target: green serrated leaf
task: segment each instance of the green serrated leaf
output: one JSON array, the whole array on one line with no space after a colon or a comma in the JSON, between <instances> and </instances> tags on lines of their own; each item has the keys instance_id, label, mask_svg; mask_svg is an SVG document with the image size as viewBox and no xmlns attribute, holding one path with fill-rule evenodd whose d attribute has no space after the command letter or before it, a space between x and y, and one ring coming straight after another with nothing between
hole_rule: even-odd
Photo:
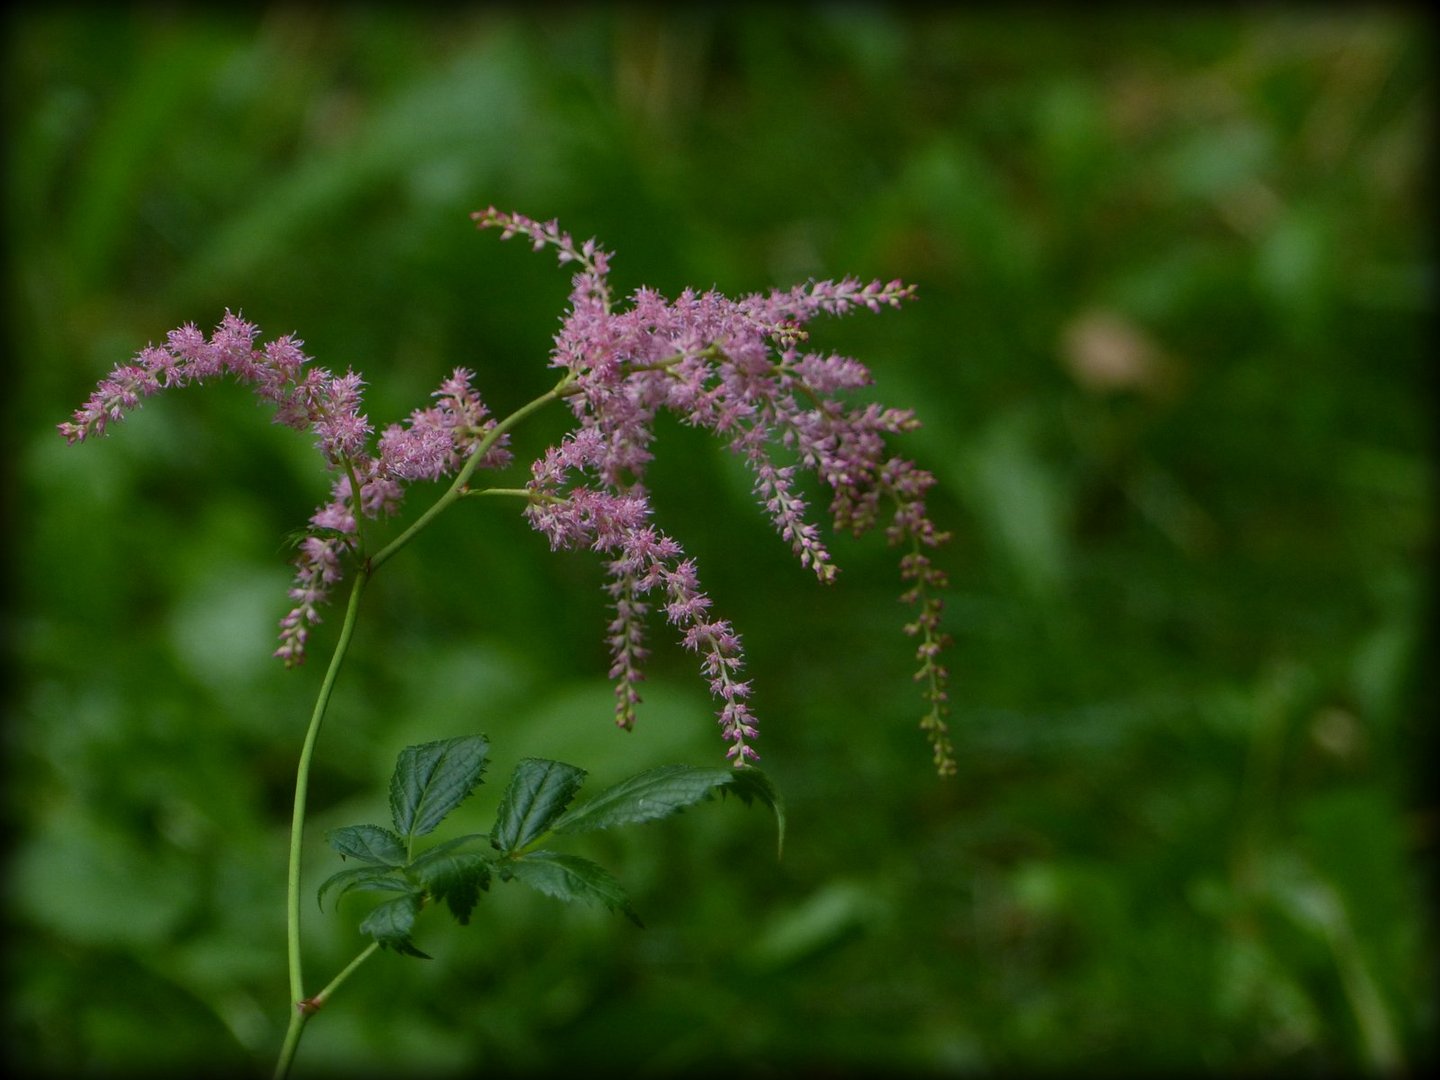
<instances>
[{"instance_id":1,"label":"green serrated leaf","mask_svg":"<svg viewBox=\"0 0 1440 1080\"><path fill-rule=\"evenodd\" d=\"M507 863L506 874L546 895L569 902L582 901L601 904L613 911L620 911L638 926L644 926L630 905L628 897L620 883L601 866L581 857L550 852L537 852Z\"/></svg>"},{"instance_id":2,"label":"green serrated leaf","mask_svg":"<svg viewBox=\"0 0 1440 1080\"><path fill-rule=\"evenodd\" d=\"M489 839L488 834L475 833L453 838L433 846L414 859L406 869L412 872L419 871L429 862L440 859L459 847L476 841ZM491 858L488 852L484 857Z\"/></svg>"},{"instance_id":3,"label":"green serrated leaf","mask_svg":"<svg viewBox=\"0 0 1440 1080\"><path fill-rule=\"evenodd\" d=\"M503 795L491 835L492 845L507 853L516 851L547 831L551 823L563 812L583 784L587 774L583 769L556 761L527 758L519 762Z\"/></svg>"},{"instance_id":4,"label":"green serrated leaf","mask_svg":"<svg viewBox=\"0 0 1440 1080\"><path fill-rule=\"evenodd\" d=\"M408 747L399 754L391 782L390 799L393 819L397 830L408 842L433 830L447 814L467 798L481 781L488 751L488 739L477 735L449 739Z\"/></svg>"},{"instance_id":5,"label":"green serrated leaf","mask_svg":"<svg viewBox=\"0 0 1440 1080\"><path fill-rule=\"evenodd\" d=\"M733 793L748 806L754 799L767 806L775 816L777 828L777 858L782 857L786 828L786 817L783 799L768 777L758 768L746 766L730 770L731 778L729 785L722 790L722 794Z\"/></svg>"},{"instance_id":6,"label":"green serrated leaf","mask_svg":"<svg viewBox=\"0 0 1440 1080\"><path fill-rule=\"evenodd\" d=\"M754 798L768 805L776 817L780 848L783 852L785 819L782 801L768 779L760 770L751 767L727 768L668 765L651 769L622 781L586 803L564 814L550 825L555 833L573 834L663 818L708 797L717 790L731 790L747 804Z\"/></svg>"},{"instance_id":7,"label":"green serrated leaf","mask_svg":"<svg viewBox=\"0 0 1440 1080\"><path fill-rule=\"evenodd\" d=\"M372 911L360 925L360 931L371 937L383 947L404 954L426 959L432 958L417 949L409 939L420 908L421 895L417 892L413 892L381 904Z\"/></svg>"},{"instance_id":8,"label":"green serrated leaf","mask_svg":"<svg viewBox=\"0 0 1440 1080\"><path fill-rule=\"evenodd\" d=\"M341 896L352 890L373 891L406 891L412 888L410 882L387 867L373 866L362 866L343 870L331 876L317 889L317 903L323 911L323 900L326 894L334 888L340 888L334 899L337 904Z\"/></svg>"},{"instance_id":9,"label":"green serrated leaf","mask_svg":"<svg viewBox=\"0 0 1440 1080\"><path fill-rule=\"evenodd\" d=\"M463 925L468 923L470 915L478 901L480 892L488 890L493 870L493 857L487 853L471 852L418 860L411 868L417 880L435 901L444 900L457 920Z\"/></svg>"},{"instance_id":10,"label":"green serrated leaf","mask_svg":"<svg viewBox=\"0 0 1440 1080\"><path fill-rule=\"evenodd\" d=\"M330 846L343 857L352 857L364 862L399 867L405 864L407 856L405 846L401 839L389 830L375 825L356 825L336 829L326 833L326 839Z\"/></svg>"}]
</instances>

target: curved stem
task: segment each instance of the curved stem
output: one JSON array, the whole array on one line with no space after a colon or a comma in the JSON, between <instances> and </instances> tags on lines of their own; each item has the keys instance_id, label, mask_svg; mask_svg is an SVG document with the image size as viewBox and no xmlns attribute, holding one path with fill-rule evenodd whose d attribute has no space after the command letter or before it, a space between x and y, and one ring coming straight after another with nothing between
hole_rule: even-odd
<instances>
[{"instance_id":1,"label":"curved stem","mask_svg":"<svg viewBox=\"0 0 1440 1080\"><path fill-rule=\"evenodd\" d=\"M314 751L335 683L352 638L364 589L372 571L368 565L362 565L355 578L340 633L314 707L297 766L287 877L287 934L290 998L295 1005L276 1068L276 1078L283 1078L287 1074L306 1020L313 1010L307 1008L304 999L300 922L301 862L309 778Z\"/></svg>"},{"instance_id":2,"label":"curved stem","mask_svg":"<svg viewBox=\"0 0 1440 1080\"><path fill-rule=\"evenodd\" d=\"M369 564L372 571L379 568L430 524L432 520L466 493L468 483L480 462L504 433L535 411L569 393L576 377L568 372L555 387L519 408L490 429L474 450L447 490L408 528L373 557Z\"/></svg>"},{"instance_id":3,"label":"curved stem","mask_svg":"<svg viewBox=\"0 0 1440 1080\"><path fill-rule=\"evenodd\" d=\"M467 492L469 479L501 436L526 417L551 402L574 392L575 374L567 373L552 389L525 404L492 427L479 442L447 490L414 523L373 557L363 561L354 579L344 621L314 707L297 766L287 877L287 936L290 998L294 1005L274 1074L277 1080L287 1077L307 1020L361 963L378 949L378 944L371 944L322 991L311 999L304 994L300 923L301 862L309 776L318 737L340 668L351 642L365 586L376 571L447 508ZM361 517L355 473L347 461L346 466L356 504L357 534Z\"/></svg>"},{"instance_id":4,"label":"curved stem","mask_svg":"<svg viewBox=\"0 0 1440 1080\"><path fill-rule=\"evenodd\" d=\"M360 600L371 573L370 568L362 566L355 578L341 631L314 707L297 766L287 885L287 909L289 969L291 998L297 1002L304 998L302 964L300 950L300 866L310 767L319 733L338 674L352 638L358 615Z\"/></svg>"}]
</instances>

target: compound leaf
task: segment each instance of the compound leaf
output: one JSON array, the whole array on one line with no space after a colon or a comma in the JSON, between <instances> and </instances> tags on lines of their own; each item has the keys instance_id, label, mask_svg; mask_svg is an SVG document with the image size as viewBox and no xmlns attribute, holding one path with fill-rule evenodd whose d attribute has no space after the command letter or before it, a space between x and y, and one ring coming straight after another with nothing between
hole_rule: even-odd
<instances>
[{"instance_id":1,"label":"compound leaf","mask_svg":"<svg viewBox=\"0 0 1440 1080\"><path fill-rule=\"evenodd\" d=\"M322 883L317 892L317 902L323 911L323 897L334 888L340 889L335 898L336 904L345 893L353 890L376 891L406 891L412 888L411 883L390 868L381 866L361 866L339 871Z\"/></svg>"},{"instance_id":2,"label":"compound leaf","mask_svg":"<svg viewBox=\"0 0 1440 1080\"><path fill-rule=\"evenodd\" d=\"M568 834L578 833L659 819L708 798L715 790L731 790L748 805L755 798L766 804L776 816L780 847L783 851L785 823L783 803L766 776L754 767L727 768L668 765L648 770L620 782L586 803L562 815L550 825L553 832Z\"/></svg>"},{"instance_id":3,"label":"compound leaf","mask_svg":"<svg viewBox=\"0 0 1440 1080\"><path fill-rule=\"evenodd\" d=\"M630 905L628 897L617 880L599 865L581 857L550 852L536 852L508 863L506 870L508 875L546 895L569 902L582 901L601 904L613 911L620 911L639 927L643 925Z\"/></svg>"},{"instance_id":4,"label":"compound leaf","mask_svg":"<svg viewBox=\"0 0 1440 1080\"><path fill-rule=\"evenodd\" d=\"M514 852L545 832L556 818L562 814L582 785L587 774L583 769L556 761L527 758L518 763L502 798L491 836L492 845L506 853Z\"/></svg>"},{"instance_id":5,"label":"compound leaf","mask_svg":"<svg viewBox=\"0 0 1440 1080\"><path fill-rule=\"evenodd\" d=\"M406 861L406 849L401 839L389 830L375 825L359 825L344 827L329 831L326 835L327 843L343 857L353 857L363 862L395 867L404 866Z\"/></svg>"},{"instance_id":6,"label":"compound leaf","mask_svg":"<svg viewBox=\"0 0 1440 1080\"><path fill-rule=\"evenodd\" d=\"M475 833L452 838L435 845L429 848L410 863L407 869L414 871L424 866L428 861L440 858L456 848L478 840L488 839L488 835Z\"/></svg>"},{"instance_id":7,"label":"compound leaf","mask_svg":"<svg viewBox=\"0 0 1440 1080\"><path fill-rule=\"evenodd\" d=\"M482 735L454 738L408 747L399 754L390 787L390 801L395 827L407 842L432 831L450 811L471 794L481 781L488 752L488 740Z\"/></svg>"},{"instance_id":8,"label":"compound leaf","mask_svg":"<svg viewBox=\"0 0 1440 1080\"><path fill-rule=\"evenodd\" d=\"M421 895L417 892L412 892L381 904L372 911L360 925L360 931L370 936L383 947L407 955L428 959L432 958L417 949L409 939L420 907Z\"/></svg>"},{"instance_id":9,"label":"compound leaf","mask_svg":"<svg viewBox=\"0 0 1440 1080\"><path fill-rule=\"evenodd\" d=\"M766 774L757 768L746 766L728 770L731 774L729 783L721 789L722 796L731 792L747 806L757 800L769 808L776 819L777 833L777 858L782 857L786 826L786 817L783 799Z\"/></svg>"},{"instance_id":10,"label":"compound leaf","mask_svg":"<svg viewBox=\"0 0 1440 1080\"><path fill-rule=\"evenodd\" d=\"M444 900L459 923L467 925L471 913L478 902L480 892L488 890L492 874L492 856L486 853L471 852L451 855L447 854L417 860L411 869L416 879L435 901Z\"/></svg>"}]
</instances>

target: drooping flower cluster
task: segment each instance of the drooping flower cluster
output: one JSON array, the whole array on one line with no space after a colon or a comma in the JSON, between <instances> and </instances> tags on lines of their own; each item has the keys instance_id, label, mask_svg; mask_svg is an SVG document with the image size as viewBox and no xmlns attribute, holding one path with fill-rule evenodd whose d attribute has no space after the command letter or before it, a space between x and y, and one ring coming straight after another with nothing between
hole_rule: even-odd
<instances>
[{"instance_id":1,"label":"drooping flower cluster","mask_svg":"<svg viewBox=\"0 0 1440 1080\"><path fill-rule=\"evenodd\" d=\"M375 454L366 449L373 429L361 409L363 381L351 370L340 376L309 363L300 340L288 335L256 347L257 327L230 311L209 338L191 323L169 333L165 346L146 346L130 364L118 365L59 432L72 444L100 434L158 391L229 373L275 407L275 422L316 434L316 445L335 475L330 499L311 515L309 533L300 540L296 580L288 593L294 605L280 622L280 645L274 654L291 666L303 662L310 629L322 620L321 609L344 574L345 556L360 545L356 508L363 517L375 518L394 513L402 503L404 483L454 473L495 423L470 384L472 373L457 368L433 395L436 404L383 431ZM499 468L511 461L503 436L488 449L482 466Z\"/></svg>"},{"instance_id":2,"label":"drooping flower cluster","mask_svg":"<svg viewBox=\"0 0 1440 1080\"><path fill-rule=\"evenodd\" d=\"M432 395L435 405L414 412L403 424L392 424L381 434L375 455L358 447L338 464L343 470L334 481L331 500L319 508L309 521L313 532L301 541L296 580L289 594L295 605L281 621L281 644L274 654L291 667L303 662L310 628L321 621L319 607L343 576L343 556L360 545L359 526L353 509L358 504L364 517L377 518L395 513L402 503L405 483L455 475L496 424L471 384L473 373L457 367ZM485 450L480 468L502 468L512 460L504 434ZM358 484L359 499L352 498L352 480Z\"/></svg>"},{"instance_id":3,"label":"drooping flower cluster","mask_svg":"<svg viewBox=\"0 0 1440 1080\"><path fill-rule=\"evenodd\" d=\"M910 411L844 403L842 395L870 384L869 370L853 359L804 349L806 323L817 316L897 307L914 292L900 282L819 282L733 300L715 292L684 292L672 302L644 287L618 310L608 283L609 255L591 241L579 247L557 225L491 209L472 215L480 227L526 237L537 250L553 246L562 264L576 264L568 308L550 362L565 373L578 430L532 469L530 519L558 547L586 546L614 555L607 565L614 616L610 629L617 724L632 725L645 656L644 621L655 593L686 646L701 654L712 691L721 702L721 725L736 760L751 757L754 722L746 703L750 685L740 680L741 645L728 622L712 619L689 562L674 541L651 527L645 478L656 417L663 409L718 436L750 467L756 498L803 565L829 583L837 572L796 482L797 469L812 471L829 490L834 528L860 534L882 524L890 543L903 547L902 577L910 586L902 598L918 609L906 632L918 638L919 679L930 708L923 722L942 774L955 769L945 721L947 672L938 659L946 640L939 626L944 575L926 552L947 539L929 520L924 499L934 477L886 449L886 437L918 426Z\"/></svg>"},{"instance_id":4,"label":"drooping flower cluster","mask_svg":"<svg viewBox=\"0 0 1440 1080\"><path fill-rule=\"evenodd\" d=\"M613 617L608 627L618 724L632 726L646 660L646 618L657 608L699 660L714 697L728 756L738 764L757 758L741 641L729 622L714 616L691 559L653 524L645 478L657 416L664 410L717 435L751 469L757 501L801 562L827 584L837 573L796 477L808 470L828 489L833 527L859 534L882 525L889 542L902 548L901 573L917 615L904 629L915 638L928 713L923 722L942 775L955 769L945 722L947 673L938 660L946 641L939 624L944 577L927 552L948 538L933 527L924 505L933 477L887 450L886 437L917 427L911 412L843 400L872 381L867 368L851 358L805 350L805 323L818 316L897 307L914 291L898 282L819 282L733 300L715 292L685 291L671 301L644 287L618 308L609 286L609 255L592 241L577 246L557 225L490 209L473 215L478 225L555 249L562 264L575 264L570 300L549 362L563 374L554 394L568 400L576 427L530 467L526 516L556 549L589 548L605 554ZM312 433L334 476L330 499L313 514L295 562L297 572L276 655L290 665L303 662L308 635L353 554L368 555L360 520L396 512L408 482L456 476L476 454L476 468L497 469L510 464L505 421L499 429L471 385L472 373L459 368L433 393L434 404L383 430L371 451L372 429L361 408L361 380L352 371L338 377L309 363L298 340L287 336L257 347L255 326L228 312L209 339L190 324L116 368L60 432L72 443L99 434L157 391L229 373L276 407L276 421Z\"/></svg>"}]
</instances>

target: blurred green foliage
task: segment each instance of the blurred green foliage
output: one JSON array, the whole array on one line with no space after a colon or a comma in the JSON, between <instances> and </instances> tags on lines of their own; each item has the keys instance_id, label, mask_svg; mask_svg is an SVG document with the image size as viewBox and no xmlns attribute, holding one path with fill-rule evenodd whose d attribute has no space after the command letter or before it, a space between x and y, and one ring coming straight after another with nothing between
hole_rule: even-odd
<instances>
[{"instance_id":1,"label":"blurred green foliage","mask_svg":"<svg viewBox=\"0 0 1440 1080\"><path fill-rule=\"evenodd\" d=\"M917 409L927 427L905 446L939 477L934 515L949 528L957 780L930 777L891 551L842 539L840 582L822 591L769 531L733 461L678 424L663 430L654 486L662 524L696 554L716 602L747 638L766 767L787 797L792 831L780 864L762 813L693 814L594 842L650 928L517 895L486 897L470 929L421 925L416 942L437 960L377 957L309 1027L300 1074L544 1070L602 1066L646 1076L708 1069L1129 1070L1388 1072L1435 1057L1434 800L1416 765L1434 750L1434 684L1422 680L1434 537L1431 429L1433 27L1387 8L990 13L857 5L536 9L268 6L259 11L36 6L6 16L5 94L11 573L7 1052L23 1068L69 1075L264 1068L286 1023L282 876L293 764L320 670L283 671L269 656L289 574L281 544L326 490L314 453L231 386L157 397L103 442L67 449L53 431L112 365L186 320L213 327L228 304L274 335L295 330L322 365L364 373L376 422L401 418L459 363L501 414L549 386L545 357L568 283L551 258L473 231L466 214L491 203L562 223L614 250L617 285L749 291L842 273L917 281L920 299L904 311L825 325L815 340L873 365L881 400ZM662 640L636 733L610 728L600 573L592 558L551 555L512 511L462 505L376 579L319 753L307 877L337 869L321 830L381 814L389 765L404 744L486 731L501 775L526 754L575 761L603 784L662 761L717 761L721 747L690 657ZM349 896L339 917L306 908L310 979L325 979L360 948ZM522 458L564 429L558 412L518 436ZM484 822L499 796L487 786L468 806Z\"/></svg>"}]
</instances>

